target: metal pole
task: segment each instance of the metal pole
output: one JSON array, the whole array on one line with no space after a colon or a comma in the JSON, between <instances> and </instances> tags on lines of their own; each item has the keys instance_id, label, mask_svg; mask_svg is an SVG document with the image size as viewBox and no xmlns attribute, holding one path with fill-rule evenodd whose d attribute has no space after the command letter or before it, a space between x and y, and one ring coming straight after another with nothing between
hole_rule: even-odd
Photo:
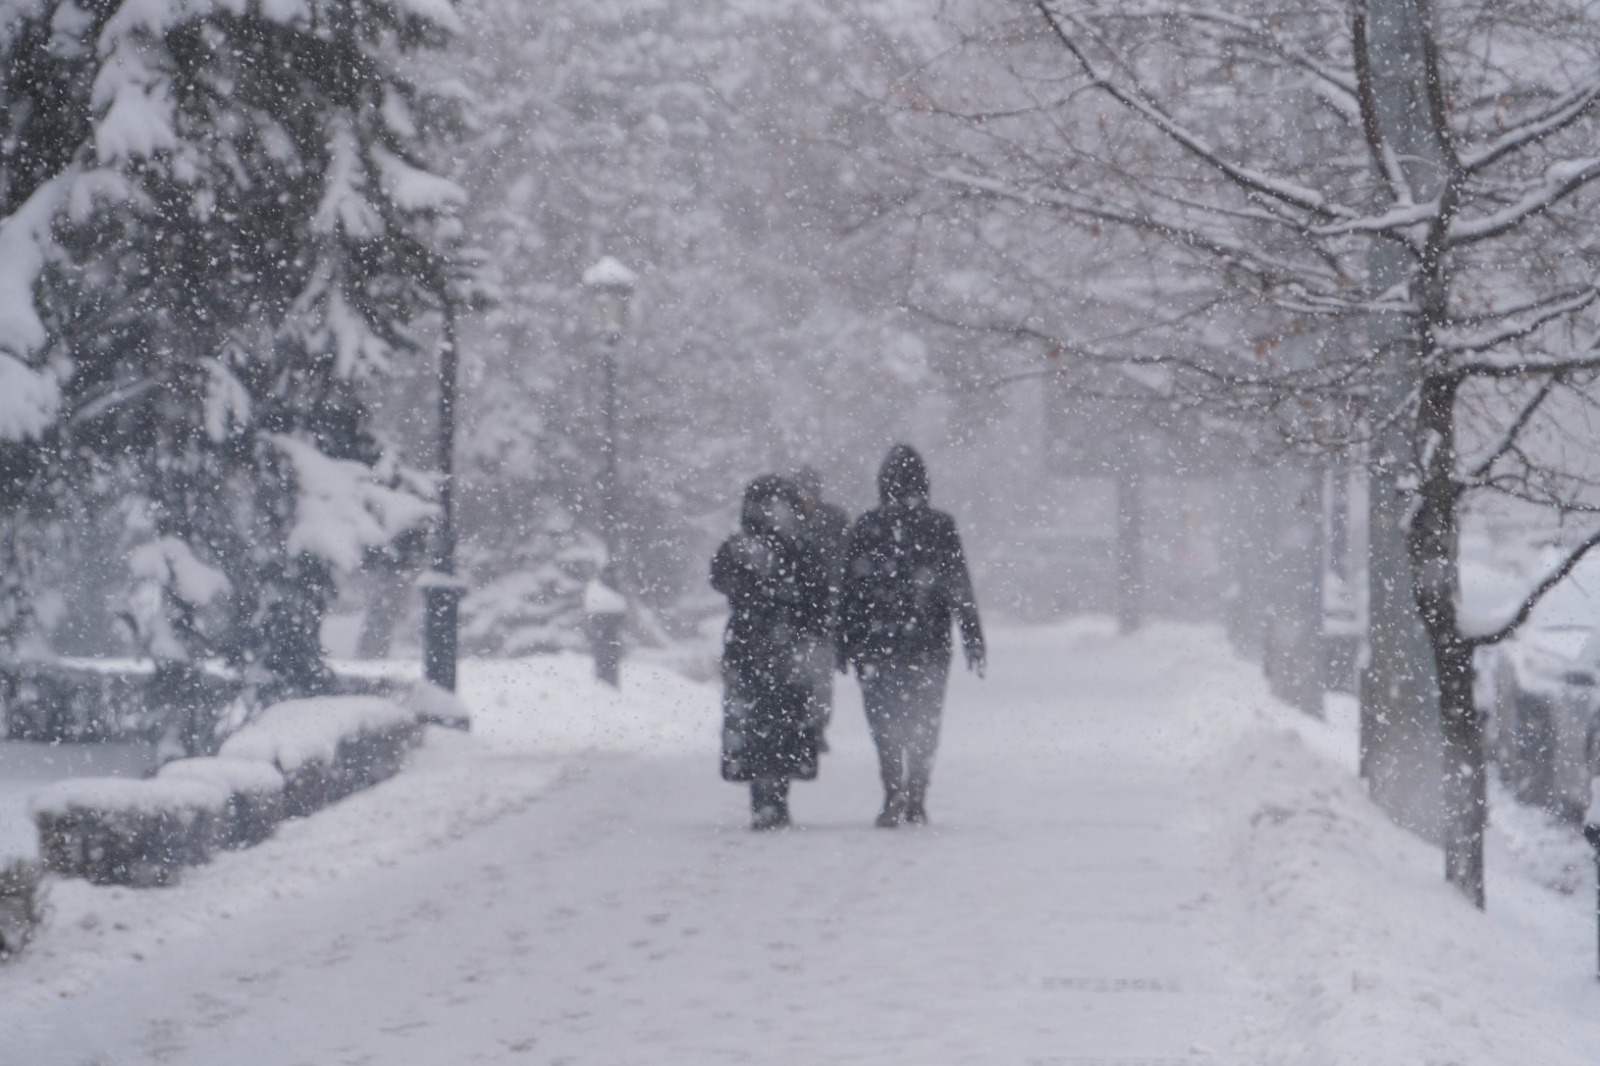
<instances>
[{"instance_id":1,"label":"metal pole","mask_svg":"<svg viewBox=\"0 0 1600 1066\"><path fill-rule=\"evenodd\" d=\"M608 328L603 339L602 350L603 429L602 520L606 559L600 576L602 584L615 591L618 583L621 535L617 493L619 481L618 463L617 388L617 351L621 338L620 331ZM592 615L591 621L596 678L615 687L620 685L620 663L622 656L621 629L624 615L608 609Z\"/></svg>"},{"instance_id":2,"label":"metal pole","mask_svg":"<svg viewBox=\"0 0 1600 1066\"><path fill-rule=\"evenodd\" d=\"M452 692L456 689L458 649L458 604L462 589L454 574L456 540L453 509L455 422L458 359L453 305L446 299L444 307L443 335L439 367L439 389L437 469L439 473L439 517L434 530L432 569L424 587L424 678Z\"/></svg>"},{"instance_id":3,"label":"metal pole","mask_svg":"<svg viewBox=\"0 0 1600 1066\"><path fill-rule=\"evenodd\" d=\"M604 466L602 478L602 516L606 554L605 573L608 585L615 586L619 542L617 494L618 478L616 395L617 389L616 354L621 335L609 330L603 341L602 357L604 438L602 442Z\"/></svg>"},{"instance_id":4,"label":"metal pole","mask_svg":"<svg viewBox=\"0 0 1600 1066\"><path fill-rule=\"evenodd\" d=\"M1596 873L1597 956L1596 961L1596 975L1600 978L1600 825L1591 820L1586 820L1583 831L1586 840L1595 851Z\"/></svg>"}]
</instances>

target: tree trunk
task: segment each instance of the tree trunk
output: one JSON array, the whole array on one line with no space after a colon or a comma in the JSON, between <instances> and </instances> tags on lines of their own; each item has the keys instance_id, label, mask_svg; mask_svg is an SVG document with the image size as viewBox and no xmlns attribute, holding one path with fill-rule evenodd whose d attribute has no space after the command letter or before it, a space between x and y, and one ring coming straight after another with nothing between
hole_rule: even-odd
<instances>
[{"instance_id":1,"label":"tree trunk","mask_svg":"<svg viewBox=\"0 0 1600 1066\"><path fill-rule=\"evenodd\" d=\"M1375 802L1398 824L1437 844L1442 840L1441 745L1435 658L1418 615L1404 533L1399 524L1407 503L1396 482L1402 471L1391 462L1373 459L1368 472L1367 661L1360 677L1360 771Z\"/></svg>"},{"instance_id":2,"label":"tree trunk","mask_svg":"<svg viewBox=\"0 0 1600 1066\"><path fill-rule=\"evenodd\" d=\"M1144 623L1144 580L1143 537L1144 502L1143 495L1143 472L1131 465L1120 471L1117 482L1117 619L1120 633L1127 634L1137 631Z\"/></svg>"},{"instance_id":3,"label":"tree trunk","mask_svg":"<svg viewBox=\"0 0 1600 1066\"><path fill-rule=\"evenodd\" d=\"M1412 407L1421 379L1423 352L1419 322L1399 312L1371 316L1370 337L1384 370L1372 395L1370 417L1377 428L1370 451L1368 664L1361 682L1361 766L1375 799L1397 821L1437 841L1440 831L1441 750L1437 661L1419 616L1415 583L1417 554L1409 549L1403 522L1412 501L1401 485L1415 477L1418 428ZM1422 0L1366 0L1367 60L1371 68L1372 118L1387 150L1401 159L1415 200L1428 201L1441 186L1440 149L1429 91ZM1419 292L1423 266L1406 246L1382 237L1373 240L1369 289L1375 295L1400 287Z\"/></svg>"},{"instance_id":4,"label":"tree trunk","mask_svg":"<svg viewBox=\"0 0 1600 1066\"><path fill-rule=\"evenodd\" d=\"M1462 635L1460 622L1459 509L1462 486L1457 479L1454 425L1458 385L1453 377L1435 376L1425 379L1418 398L1419 431L1432 445L1424 459L1408 543L1419 615L1429 635L1439 686L1439 714L1443 745L1444 840L1446 876L1476 907L1484 907L1483 840L1487 820L1485 755L1482 724L1473 699L1475 666L1473 645Z\"/></svg>"},{"instance_id":5,"label":"tree trunk","mask_svg":"<svg viewBox=\"0 0 1600 1066\"><path fill-rule=\"evenodd\" d=\"M1279 699L1313 716L1322 717L1325 686L1325 653L1323 637L1323 591L1322 478L1320 469L1309 460L1291 458L1282 462L1271 476L1273 523L1270 547L1264 560L1271 592L1267 612L1268 637L1263 665L1270 688Z\"/></svg>"},{"instance_id":6,"label":"tree trunk","mask_svg":"<svg viewBox=\"0 0 1600 1066\"><path fill-rule=\"evenodd\" d=\"M1231 645L1240 657L1256 663L1264 662L1266 642L1266 612L1263 593L1264 580L1260 560L1264 554L1271 509L1264 503L1266 474L1252 470L1236 477L1231 484L1232 505L1231 522L1225 527L1227 551L1226 560L1229 586L1225 620Z\"/></svg>"},{"instance_id":7,"label":"tree trunk","mask_svg":"<svg viewBox=\"0 0 1600 1066\"><path fill-rule=\"evenodd\" d=\"M1472 649L1455 639L1435 649L1441 678L1441 718L1444 746L1445 869L1447 880L1461 891L1479 910L1485 908L1484 837L1487 820L1486 766L1483 717L1475 705L1472 693L1474 672Z\"/></svg>"}]
</instances>

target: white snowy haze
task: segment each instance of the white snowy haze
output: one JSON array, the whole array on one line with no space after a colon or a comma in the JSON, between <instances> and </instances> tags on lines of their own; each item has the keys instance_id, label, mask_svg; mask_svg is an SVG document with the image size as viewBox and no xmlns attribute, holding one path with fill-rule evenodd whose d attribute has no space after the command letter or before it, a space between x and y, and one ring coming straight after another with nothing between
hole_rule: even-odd
<instances>
[{"instance_id":1,"label":"white snowy haze","mask_svg":"<svg viewBox=\"0 0 1600 1066\"><path fill-rule=\"evenodd\" d=\"M1600 23L1587 0L0 0L0 1066L829 1063L1030 1066L1568 1066L1600 1055L1594 854L1583 841L1600 756ZM837 699L817 780L795 786L792 828L753 833L750 792L718 779L728 602L708 577L752 480L811 471L852 518L878 504L878 466L896 443L926 457L933 505L955 519L990 642L987 663L955 656L927 824L873 827L883 792L855 676L830 673ZM458 693L420 683L426 650L460 591ZM621 684L594 678L610 624L620 625ZM165 842L118 873L109 855L144 832Z\"/></svg>"}]
</instances>

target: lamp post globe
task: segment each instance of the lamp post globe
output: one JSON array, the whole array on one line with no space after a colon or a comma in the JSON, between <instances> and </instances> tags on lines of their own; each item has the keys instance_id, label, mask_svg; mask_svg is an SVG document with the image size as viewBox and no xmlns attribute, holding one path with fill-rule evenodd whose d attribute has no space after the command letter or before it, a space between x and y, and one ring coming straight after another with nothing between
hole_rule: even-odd
<instances>
[{"instance_id":1,"label":"lamp post globe","mask_svg":"<svg viewBox=\"0 0 1600 1066\"><path fill-rule=\"evenodd\" d=\"M613 256L602 257L584 272L581 282L590 294L599 328L609 344L619 339L626 326L628 307L637 284L637 275Z\"/></svg>"}]
</instances>

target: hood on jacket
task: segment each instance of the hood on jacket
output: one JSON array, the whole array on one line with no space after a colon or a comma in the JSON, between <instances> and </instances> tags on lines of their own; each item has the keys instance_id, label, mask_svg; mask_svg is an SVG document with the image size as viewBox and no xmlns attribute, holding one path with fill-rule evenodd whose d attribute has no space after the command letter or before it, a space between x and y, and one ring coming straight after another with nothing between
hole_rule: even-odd
<instances>
[{"instance_id":1,"label":"hood on jacket","mask_svg":"<svg viewBox=\"0 0 1600 1066\"><path fill-rule=\"evenodd\" d=\"M910 445L896 444L889 452L879 470L878 483L880 501L884 506L925 503L929 493L929 481L925 463L918 452Z\"/></svg>"},{"instance_id":2,"label":"hood on jacket","mask_svg":"<svg viewBox=\"0 0 1600 1066\"><path fill-rule=\"evenodd\" d=\"M752 535L776 534L791 539L797 536L803 509L799 491L786 479L777 475L765 475L754 480L745 489L741 510L741 527L745 533Z\"/></svg>"}]
</instances>

